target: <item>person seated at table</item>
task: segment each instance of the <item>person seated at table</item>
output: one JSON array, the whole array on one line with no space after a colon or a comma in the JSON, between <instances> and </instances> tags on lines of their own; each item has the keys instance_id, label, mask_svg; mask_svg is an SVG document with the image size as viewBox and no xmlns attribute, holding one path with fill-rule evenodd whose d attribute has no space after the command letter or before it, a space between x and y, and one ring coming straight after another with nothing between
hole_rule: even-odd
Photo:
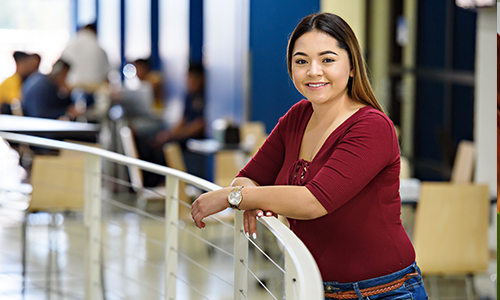
<instances>
[{"instance_id":1,"label":"person seated at table","mask_svg":"<svg viewBox=\"0 0 500 300\"><path fill-rule=\"evenodd\" d=\"M187 140L191 138L200 139L205 137L205 129L204 110L205 106L204 95L204 70L202 64L191 64L188 73L188 78L187 93L185 101L185 108L183 117L179 123L172 129L159 132L156 136L154 146L162 145L171 141L179 141L184 147Z\"/></svg>"},{"instance_id":2,"label":"person seated at table","mask_svg":"<svg viewBox=\"0 0 500 300\"><path fill-rule=\"evenodd\" d=\"M67 85L76 91L79 91L86 101L87 108L90 108L94 103L94 92L98 90L101 86L108 83L108 75L111 69L107 54L98 42L97 28L96 23L90 23L80 28L72 39L68 42L61 55L61 59L73 65L67 77Z\"/></svg>"},{"instance_id":3,"label":"person seated at table","mask_svg":"<svg viewBox=\"0 0 500 300\"><path fill-rule=\"evenodd\" d=\"M135 134L140 159L164 165L169 163L165 162L162 149L163 145L169 142L175 141L180 143L188 173L195 175L202 178L206 178L205 169L205 156L188 151L186 144L187 140L192 138L197 139L201 139L205 138L205 124L204 111L205 107L204 94L205 78L203 64L195 63L191 63L188 72L188 78L187 93L185 99L185 107L182 119L179 123L172 128L162 130L157 133L146 135ZM145 186L147 180L152 179L148 184L158 184L163 179L158 177L145 171L144 176Z\"/></svg>"},{"instance_id":4,"label":"person seated at table","mask_svg":"<svg viewBox=\"0 0 500 300\"><path fill-rule=\"evenodd\" d=\"M60 59L53 65L51 73L43 76L27 91L22 104L23 106L23 111L25 116L66 120L74 120L76 116L80 114L75 108L70 97L70 89L66 86L65 82L70 66L67 62Z\"/></svg>"},{"instance_id":5,"label":"person seated at table","mask_svg":"<svg viewBox=\"0 0 500 300\"><path fill-rule=\"evenodd\" d=\"M29 59L32 65L31 69L32 71L28 76L23 82L21 86L22 94L25 95L30 88L41 78L43 74L39 71L39 69L41 61L41 56L38 54L34 53L29 55Z\"/></svg>"},{"instance_id":6,"label":"person seated at table","mask_svg":"<svg viewBox=\"0 0 500 300\"><path fill-rule=\"evenodd\" d=\"M144 59L138 59L131 63L128 63L123 70L133 70L136 74L127 78L123 86L118 90L112 93L113 102L122 106L125 111L125 115L130 123L138 120L138 122L149 122L153 116L155 116L153 109L154 97L154 90L152 84L148 81L146 79L149 68L149 62ZM157 127L156 130L160 130Z\"/></svg>"},{"instance_id":7,"label":"person seated at table","mask_svg":"<svg viewBox=\"0 0 500 300\"><path fill-rule=\"evenodd\" d=\"M136 75L140 81L144 84L146 84L152 88L153 96L153 103L152 108L155 114L159 115L162 113L164 105L163 102L164 101L163 84L164 81L160 72L152 70L151 63L151 58L145 59L136 59L133 63L136 69Z\"/></svg>"},{"instance_id":8,"label":"person seated at table","mask_svg":"<svg viewBox=\"0 0 500 300\"><path fill-rule=\"evenodd\" d=\"M2 114L12 114L10 107L12 101L15 99L21 100L21 86L23 82L33 71L33 65L32 61L27 53L20 51L16 51L12 54L16 65L16 69L13 75L4 80L0 85L0 103L1 107L0 112Z\"/></svg>"}]
</instances>

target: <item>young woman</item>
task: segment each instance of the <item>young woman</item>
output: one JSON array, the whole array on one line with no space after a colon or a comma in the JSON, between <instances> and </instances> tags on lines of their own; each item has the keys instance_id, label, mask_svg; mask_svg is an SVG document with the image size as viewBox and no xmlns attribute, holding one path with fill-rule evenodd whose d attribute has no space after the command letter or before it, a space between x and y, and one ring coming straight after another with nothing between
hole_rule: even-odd
<instances>
[{"instance_id":1,"label":"young woman","mask_svg":"<svg viewBox=\"0 0 500 300\"><path fill-rule=\"evenodd\" d=\"M420 272L415 262L415 251L400 221L401 203L399 189L400 155L398 143L393 124L383 112L371 89L358 42L352 30L344 20L334 14L322 13L305 17L298 25L290 37L287 52L288 70L296 88L306 99L295 104L281 119L259 151L238 175L230 187L203 194L192 205L192 217L198 227L205 227L203 219L230 206L245 211L244 225L246 233L256 237L256 216L281 214L287 217L292 230L306 245L318 264L325 285L325 298L330 299L392 299L427 299Z\"/></svg>"}]
</instances>

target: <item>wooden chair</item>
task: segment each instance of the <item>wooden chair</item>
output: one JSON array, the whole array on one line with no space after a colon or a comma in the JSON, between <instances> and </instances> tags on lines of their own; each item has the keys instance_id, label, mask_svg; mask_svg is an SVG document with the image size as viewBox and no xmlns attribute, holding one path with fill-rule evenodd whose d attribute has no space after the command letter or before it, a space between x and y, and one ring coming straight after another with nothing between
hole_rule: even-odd
<instances>
[{"instance_id":1,"label":"wooden chair","mask_svg":"<svg viewBox=\"0 0 500 300\"><path fill-rule=\"evenodd\" d=\"M83 209L84 154L76 154L69 156L44 156L38 155L34 157L31 172L31 185L33 186L32 199L31 203L28 209L30 211L44 211L79 210ZM58 183L55 188L54 183Z\"/></svg>"},{"instance_id":2,"label":"wooden chair","mask_svg":"<svg viewBox=\"0 0 500 300\"><path fill-rule=\"evenodd\" d=\"M134 191L137 195L137 207L143 210L146 210L149 202L160 202L164 204L166 192L165 186L160 186L150 189L145 189L143 184L143 180L142 173L139 167L135 166L127 166L129 174L130 182ZM138 153L133 136L132 132L129 127L123 126L125 127L120 128L119 133L120 136L124 154L129 157L138 158Z\"/></svg>"},{"instance_id":3,"label":"wooden chair","mask_svg":"<svg viewBox=\"0 0 500 300\"><path fill-rule=\"evenodd\" d=\"M462 140L459 144L457 150L451 174L451 178L450 181L454 183L468 183L472 182L473 178L474 171L476 159L476 150L473 141Z\"/></svg>"},{"instance_id":4,"label":"wooden chair","mask_svg":"<svg viewBox=\"0 0 500 300\"><path fill-rule=\"evenodd\" d=\"M401 168L400 171L400 179L407 179L411 178L411 174L410 163L408 158L404 156L401 156L400 159Z\"/></svg>"},{"instance_id":5,"label":"wooden chair","mask_svg":"<svg viewBox=\"0 0 500 300\"><path fill-rule=\"evenodd\" d=\"M256 153L267 137L265 125L262 121L254 121L250 122L243 123L240 127L240 133L241 141L247 145L250 149L249 157L252 157Z\"/></svg>"},{"instance_id":6,"label":"wooden chair","mask_svg":"<svg viewBox=\"0 0 500 300\"><path fill-rule=\"evenodd\" d=\"M163 150L166 162L168 167L184 172L187 172L187 170L182 152L181 145L177 142L171 142L163 145ZM191 203L191 197L186 194L187 183L180 181L179 184L179 200L180 200L190 205ZM180 204L179 207L179 219L190 219L190 209L184 205Z\"/></svg>"},{"instance_id":7,"label":"wooden chair","mask_svg":"<svg viewBox=\"0 0 500 300\"><path fill-rule=\"evenodd\" d=\"M232 182L240 170L244 167L246 159L245 155L242 151L238 150L222 150L217 152L214 156L214 183L223 187L230 186Z\"/></svg>"},{"instance_id":8,"label":"wooden chair","mask_svg":"<svg viewBox=\"0 0 500 300\"><path fill-rule=\"evenodd\" d=\"M53 156L35 155L33 159L30 178L30 183L33 188L30 205L27 209L22 228L22 274L24 279L27 268L26 260L27 254L27 235L30 216L32 213L43 212L48 212L50 215L49 230L49 243L52 243L51 233L55 226L53 222L54 213L59 212L83 212L84 208L84 162L85 158L83 154L69 156ZM47 266L47 276L50 276L50 272L52 263L52 251L50 251ZM56 257L56 273L58 271Z\"/></svg>"},{"instance_id":9,"label":"wooden chair","mask_svg":"<svg viewBox=\"0 0 500 300\"><path fill-rule=\"evenodd\" d=\"M433 277L445 275L466 275L467 293L471 299L474 293L473 285L470 280L475 272L487 270L489 258L488 240L489 212L490 203L488 186L472 184L456 184L440 182L422 182L420 197L417 208L413 241L417 256L417 261L424 275Z\"/></svg>"}]
</instances>

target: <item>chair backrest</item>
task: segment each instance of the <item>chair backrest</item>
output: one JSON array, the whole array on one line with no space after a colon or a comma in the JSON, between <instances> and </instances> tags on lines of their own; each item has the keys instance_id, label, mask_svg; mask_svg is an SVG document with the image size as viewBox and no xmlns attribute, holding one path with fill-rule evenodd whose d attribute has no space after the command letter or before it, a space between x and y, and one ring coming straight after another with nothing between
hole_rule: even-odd
<instances>
[{"instance_id":1,"label":"chair backrest","mask_svg":"<svg viewBox=\"0 0 500 300\"><path fill-rule=\"evenodd\" d=\"M69 156L53 156L35 155L33 159L30 182L33 188L32 199L28 211L53 211L76 210L83 210L84 196L84 154Z\"/></svg>"},{"instance_id":2,"label":"chair backrest","mask_svg":"<svg viewBox=\"0 0 500 300\"><path fill-rule=\"evenodd\" d=\"M413 241L417 256L417 260L424 274L465 274L487 269L489 258L488 240L489 204L489 190L487 185L463 184L455 184L443 182L422 182L420 196L417 206Z\"/></svg>"},{"instance_id":3,"label":"chair backrest","mask_svg":"<svg viewBox=\"0 0 500 300\"><path fill-rule=\"evenodd\" d=\"M248 136L252 134L255 135L264 135L266 134L265 129L265 124L261 121L253 121L249 122L246 122L240 125L240 134L243 141L247 136Z\"/></svg>"},{"instance_id":4,"label":"chair backrest","mask_svg":"<svg viewBox=\"0 0 500 300\"><path fill-rule=\"evenodd\" d=\"M251 149L250 156L254 156L267 137L265 125L262 121L252 121L241 124L240 129L240 133L241 141L247 144L252 145Z\"/></svg>"},{"instance_id":5,"label":"chair backrest","mask_svg":"<svg viewBox=\"0 0 500 300\"><path fill-rule=\"evenodd\" d=\"M243 152L239 150L222 150L217 152L214 156L214 183L223 187L230 186L231 183L240 170L244 167L245 161L245 156Z\"/></svg>"},{"instance_id":6,"label":"chair backrest","mask_svg":"<svg viewBox=\"0 0 500 300\"><path fill-rule=\"evenodd\" d=\"M473 178L474 171L476 159L476 152L475 147L473 142L465 140L461 140L459 144L457 150L451 175L451 182L456 183L468 183L472 182Z\"/></svg>"},{"instance_id":7,"label":"chair backrest","mask_svg":"<svg viewBox=\"0 0 500 300\"><path fill-rule=\"evenodd\" d=\"M163 150L166 162L168 167L185 172L187 172L187 170L182 152L181 145L177 142L169 142L163 146Z\"/></svg>"},{"instance_id":8,"label":"chair backrest","mask_svg":"<svg viewBox=\"0 0 500 300\"><path fill-rule=\"evenodd\" d=\"M120 128L119 132L123 149L124 155L134 158L139 158L132 131L129 127L123 126L125 127ZM136 188L140 189L143 188L143 182L142 173L140 169L136 166L132 166L128 166L129 175L131 183L135 190Z\"/></svg>"},{"instance_id":9,"label":"chair backrest","mask_svg":"<svg viewBox=\"0 0 500 300\"><path fill-rule=\"evenodd\" d=\"M401 156L400 159L400 179L407 179L411 178L411 173L409 160L407 157L403 156Z\"/></svg>"},{"instance_id":10,"label":"chair backrest","mask_svg":"<svg viewBox=\"0 0 500 300\"><path fill-rule=\"evenodd\" d=\"M163 150L167 166L180 171L187 172L187 170L184 159L181 146L178 142L169 142L163 146ZM179 183L179 199L190 205L191 201L190 197L187 195L186 190L187 184L181 180ZM189 219L191 210L187 207L183 205L179 205L179 215L181 219Z\"/></svg>"}]
</instances>

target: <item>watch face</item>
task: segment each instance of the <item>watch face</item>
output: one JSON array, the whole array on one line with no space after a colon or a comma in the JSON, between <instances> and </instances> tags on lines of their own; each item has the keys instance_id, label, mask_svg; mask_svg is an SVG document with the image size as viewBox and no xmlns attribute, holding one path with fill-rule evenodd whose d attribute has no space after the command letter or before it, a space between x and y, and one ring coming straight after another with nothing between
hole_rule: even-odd
<instances>
[{"instance_id":1,"label":"watch face","mask_svg":"<svg viewBox=\"0 0 500 300\"><path fill-rule=\"evenodd\" d=\"M239 204L241 200L241 194L235 191L230 193L228 199L230 203L230 204L235 205Z\"/></svg>"}]
</instances>

